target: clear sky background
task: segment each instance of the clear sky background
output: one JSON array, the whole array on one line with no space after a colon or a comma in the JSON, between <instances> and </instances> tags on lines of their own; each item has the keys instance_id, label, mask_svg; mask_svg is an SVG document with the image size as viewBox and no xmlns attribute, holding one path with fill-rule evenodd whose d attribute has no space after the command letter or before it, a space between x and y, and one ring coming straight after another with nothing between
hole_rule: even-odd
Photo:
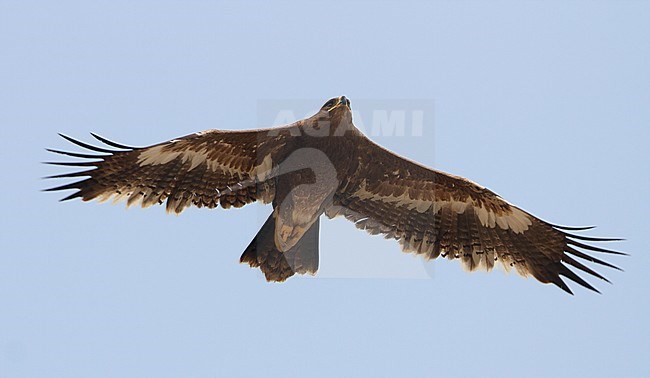
<instances>
[{"instance_id":1,"label":"clear sky background","mask_svg":"<svg viewBox=\"0 0 650 378\"><path fill-rule=\"evenodd\" d=\"M0 164L3 173L0 258L0 377L179 376L415 376L650 376L649 288L650 136L650 3L633 1L475 2L260 2L156 1L34 2L1 0L0 7ZM366 101L390 108L391 99L433 102L434 115L425 119L422 136L371 136L382 145L425 164L475 180L543 219L566 225L599 225L590 235L628 238L612 247L631 253L631 257L605 257L624 268L625 273L599 268L615 285L593 280L602 296L572 285L576 295L501 271L467 274L458 263L441 260L426 263L401 252L396 242L366 235L344 220L323 221L321 231L322 276L292 279L283 284L267 284L260 273L237 262L271 208L254 204L238 210L189 210L178 217L166 215L162 207L144 210L76 201L60 204L61 194L38 192L53 183L39 178L63 170L39 164L54 159L44 148L75 149L56 135L59 131L88 141L90 130L126 144L147 145L208 128L243 129L263 126L270 99L317 108L330 97L348 95L353 107Z\"/></svg>"}]
</instances>

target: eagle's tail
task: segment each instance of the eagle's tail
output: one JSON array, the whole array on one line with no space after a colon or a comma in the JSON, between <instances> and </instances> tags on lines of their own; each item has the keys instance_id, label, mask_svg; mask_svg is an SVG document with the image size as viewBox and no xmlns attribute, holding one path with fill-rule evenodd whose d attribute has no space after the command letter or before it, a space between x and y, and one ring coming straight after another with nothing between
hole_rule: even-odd
<instances>
[{"instance_id":1,"label":"eagle's tail","mask_svg":"<svg viewBox=\"0 0 650 378\"><path fill-rule=\"evenodd\" d=\"M267 281L271 281L282 282L296 273L303 274L307 273L315 274L318 268L319 260L319 218L315 222L294 247L288 251L284 253L277 249L274 238L275 226L275 220L273 212L241 256L240 263L247 263L252 267L259 267L265 275Z\"/></svg>"}]
</instances>

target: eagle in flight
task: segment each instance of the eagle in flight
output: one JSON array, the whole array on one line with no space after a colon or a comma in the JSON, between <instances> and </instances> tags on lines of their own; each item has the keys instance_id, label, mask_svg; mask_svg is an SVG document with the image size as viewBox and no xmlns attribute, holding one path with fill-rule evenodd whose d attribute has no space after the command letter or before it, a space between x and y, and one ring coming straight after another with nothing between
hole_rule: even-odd
<instances>
[{"instance_id":1,"label":"eagle in flight","mask_svg":"<svg viewBox=\"0 0 650 378\"><path fill-rule=\"evenodd\" d=\"M618 240L622 239L585 237L574 233L591 228L564 227L548 223L509 203L493 192L467 179L431 169L397 155L372 142L353 125L350 102L345 96L328 100L315 115L282 127L241 131L208 130L143 148L125 146L91 134L110 148L98 147L61 135L65 139L96 154L47 150L85 160L70 162L49 162L54 165L92 168L47 178L85 178L46 191L78 190L61 200L126 200L127 206L139 203L144 207L164 203L168 212L179 213L189 206L216 208L240 207L256 201L273 205L273 211L241 256L240 262L260 268L268 281L283 281L297 273L316 273L319 263L319 229L321 215L329 217L343 216L371 234L397 240L404 251L421 255L428 259L440 257L459 260L467 270L490 270L498 263L525 276L532 276L541 282L554 284L572 294L561 275L591 290L598 291L573 271L571 267L608 282L606 278L575 258L621 270L613 265L591 255L586 251L614 254L624 254L584 243Z\"/></svg>"}]
</instances>

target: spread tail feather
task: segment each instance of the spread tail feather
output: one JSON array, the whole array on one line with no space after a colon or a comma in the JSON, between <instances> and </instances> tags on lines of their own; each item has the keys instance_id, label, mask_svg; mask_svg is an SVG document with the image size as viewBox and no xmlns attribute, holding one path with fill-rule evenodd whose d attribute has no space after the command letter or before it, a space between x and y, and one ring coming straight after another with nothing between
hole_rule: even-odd
<instances>
[{"instance_id":1,"label":"spread tail feather","mask_svg":"<svg viewBox=\"0 0 650 378\"><path fill-rule=\"evenodd\" d=\"M288 251L284 253L277 249L274 239L275 225L274 213L272 213L266 221L255 237L248 246L240 258L240 263L247 263L252 267L259 267L265 275L267 281L283 282L296 273L303 274L307 273L315 274L318 268L319 260L319 220L318 218L296 245Z\"/></svg>"}]
</instances>

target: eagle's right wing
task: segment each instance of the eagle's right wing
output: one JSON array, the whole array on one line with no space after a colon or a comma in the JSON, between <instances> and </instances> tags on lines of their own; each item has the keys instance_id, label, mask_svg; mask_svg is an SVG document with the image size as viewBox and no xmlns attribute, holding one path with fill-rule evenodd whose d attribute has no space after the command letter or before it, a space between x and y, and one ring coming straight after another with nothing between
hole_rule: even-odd
<instances>
[{"instance_id":1,"label":"eagle's right wing","mask_svg":"<svg viewBox=\"0 0 650 378\"><path fill-rule=\"evenodd\" d=\"M431 259L441 256L451 259L459 259L469 271L482 267L488 271L499 261L507 269L513 267L523 276L531 275L542 282L555 284L567 292L571 292L560 276L566 277L589 289L597 290L568 267L572 267L604 280L603 276L571 256L613 268L618 268L587 253L588 252L621 253L582 243L581 241L608 241L621 239L587 237L567 232L580 229L552 225L512 205L491 191L466 179L427 168L384 149L365 138L359 142L358 162L355 174L351 175L334 197L334 204L326 214L331 217L341 215L354 222L356 226L369 232L398 240L404 251L421 254Z\"/></svg>"},{"instance_id":2,"label":"eagle's right wing","mask_svg":"<svg viewBox=\"0 0 650 378\"><path fill-rule=\"evenodd\" d=\"M88 177L82 180L49 189L47 191L78 189L63 200L80 197L85 201L96 199L107 200L112 198L116 202L126 198L127 206L139 203L144 207L165 202L167 211L179 213L191 205L213 208L219 205L225 208L238 207L259 200L267 203L273 200L275 192L274 180L269 180L278 157L286 144L294 126L280 128L243 131L208 130L148 147L136 148L118 144L93 134L99 140L114 149L96 147L62 135L67 141L100 154L84 154L54 150L48 151L83 159L75 162L50 162L55 165L81 167L95 167L88 170L52 176L47 178L65 178Z\"/></svg>"}]
</instances>

